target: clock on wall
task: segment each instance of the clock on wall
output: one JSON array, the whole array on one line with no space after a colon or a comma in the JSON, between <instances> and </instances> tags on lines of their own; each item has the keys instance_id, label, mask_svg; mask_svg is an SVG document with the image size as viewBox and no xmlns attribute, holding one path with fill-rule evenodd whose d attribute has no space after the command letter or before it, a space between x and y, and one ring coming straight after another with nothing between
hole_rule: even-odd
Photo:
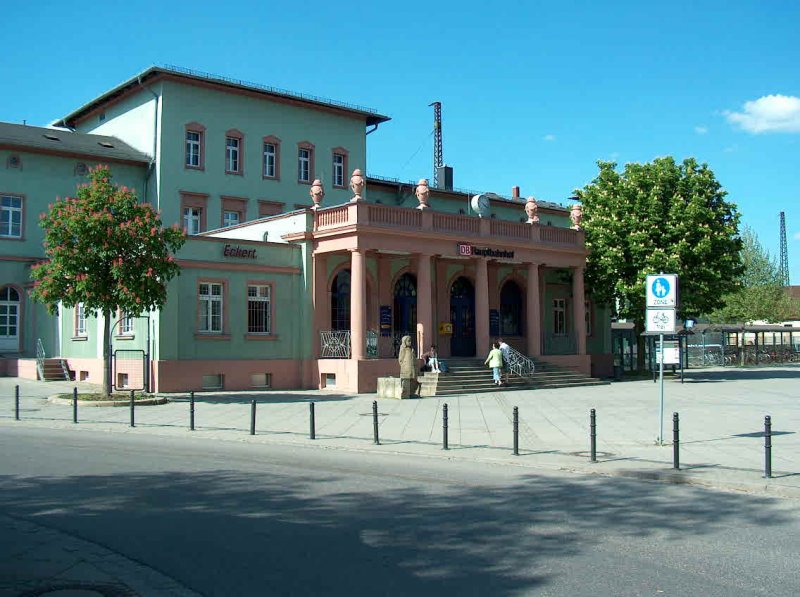
<instances>
[{"instance_id":1,"label":"clock on wall","mask_svg":"<svg viewBox=\"0 0 800 597\"><path fill-rule=\"evenodd\" d=\"M472 197L470 205L473 211L477 213L479 217L484 217L489 214L490 208L490 201L488 196L484 194L479 194Z\"/></svg>"}]
</instances>

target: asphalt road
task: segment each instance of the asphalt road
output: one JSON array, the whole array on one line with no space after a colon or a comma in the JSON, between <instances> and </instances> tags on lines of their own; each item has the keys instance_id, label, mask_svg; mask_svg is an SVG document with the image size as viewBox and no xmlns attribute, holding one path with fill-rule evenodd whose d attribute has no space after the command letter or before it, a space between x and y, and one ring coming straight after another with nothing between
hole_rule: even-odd
<instances>
[{"instance_id":1,"label":"asphalt road","mask_svg":"<svg viewBox=\"0 0 800 597\"><path fill-rule=\"evenodd\" d=\"M800 505L797 501L711 491L694 487L619 479L533 473L513 466L334 450L78 431L5 428L0 439L0 511L11 517L32 521L96 543L153 568L193 590L208 595L614 595L797 595L800 591Z\"/></svg>"}]
</instances>

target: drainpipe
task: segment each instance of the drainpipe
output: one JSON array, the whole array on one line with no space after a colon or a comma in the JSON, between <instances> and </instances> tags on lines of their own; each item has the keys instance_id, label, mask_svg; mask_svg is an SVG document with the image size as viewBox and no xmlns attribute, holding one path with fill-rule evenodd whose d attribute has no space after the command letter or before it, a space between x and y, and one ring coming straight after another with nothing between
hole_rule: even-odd
<instances>
[{"instance_id":1,"label":"drainpipe","mask_svg":"<svg viewBox=\"0 0 800 597\"><path fill-rule=\"evenodd\" d=\"M377 124L374 124L372 129L367 131L365 134L365 136L367 136L372 133L376 131L378 129L379 123L375 123Z\"/></svg>"}]
</instances>

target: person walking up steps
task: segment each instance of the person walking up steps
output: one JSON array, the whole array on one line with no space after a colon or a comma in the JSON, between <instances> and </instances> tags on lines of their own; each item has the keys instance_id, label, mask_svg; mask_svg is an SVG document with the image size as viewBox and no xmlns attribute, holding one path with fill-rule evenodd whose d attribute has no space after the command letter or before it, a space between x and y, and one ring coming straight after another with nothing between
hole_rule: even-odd
<instances>
[{"instance_id":1,"label":"person walking up steps","mask_svg":"<svg viewBox=\"0 0 800 597\"><path fill-rule=\"evenodd\" d=\"M497 343L495 342L492 347L485 361L485 362L492 370L494 383L499 386L503 384L500 377L503 360L502 353L499 348Z\"/></svg>"},{"instance_id":2,"label":"person walking up steps","mask_svg":"<svg viewBox=\"0 0 800 597\"><path fill-rule=\"evenodd\" d=\"M502 374L503 372L503 380L506 385L508 385L508 383L510 372L510 347L502 338L498 338L497 345L503 357Z\"/></svg>"}]
</instances>

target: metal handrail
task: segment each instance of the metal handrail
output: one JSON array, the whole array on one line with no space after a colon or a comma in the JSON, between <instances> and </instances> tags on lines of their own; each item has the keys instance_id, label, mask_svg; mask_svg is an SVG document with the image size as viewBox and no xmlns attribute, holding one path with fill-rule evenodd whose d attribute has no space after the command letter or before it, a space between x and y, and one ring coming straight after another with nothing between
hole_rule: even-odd
<instances>
[{"instance_id":1,"label":"metal handrail","mask_svg":"<svg viewBox=\"0 0 800 597\"><path fill-rule=\"evenodd\" d=\"M507 365L511 373L526 378L532 378L535 372L535 364L533 360L513 348L509 346L507 351L508 359Z\"/></svg>"},{"instance_id":2,"label":"metal handrail","mask_svg":"<svg viewBox=\"0 0 800 597\"><path fill-rule=\"evenodd\" d=\"M41 338L37 338L37 346L36 353L37 369L40 379L44 381L44 363L46 356L43 344Z\"/></svg>"}]
</instances>

